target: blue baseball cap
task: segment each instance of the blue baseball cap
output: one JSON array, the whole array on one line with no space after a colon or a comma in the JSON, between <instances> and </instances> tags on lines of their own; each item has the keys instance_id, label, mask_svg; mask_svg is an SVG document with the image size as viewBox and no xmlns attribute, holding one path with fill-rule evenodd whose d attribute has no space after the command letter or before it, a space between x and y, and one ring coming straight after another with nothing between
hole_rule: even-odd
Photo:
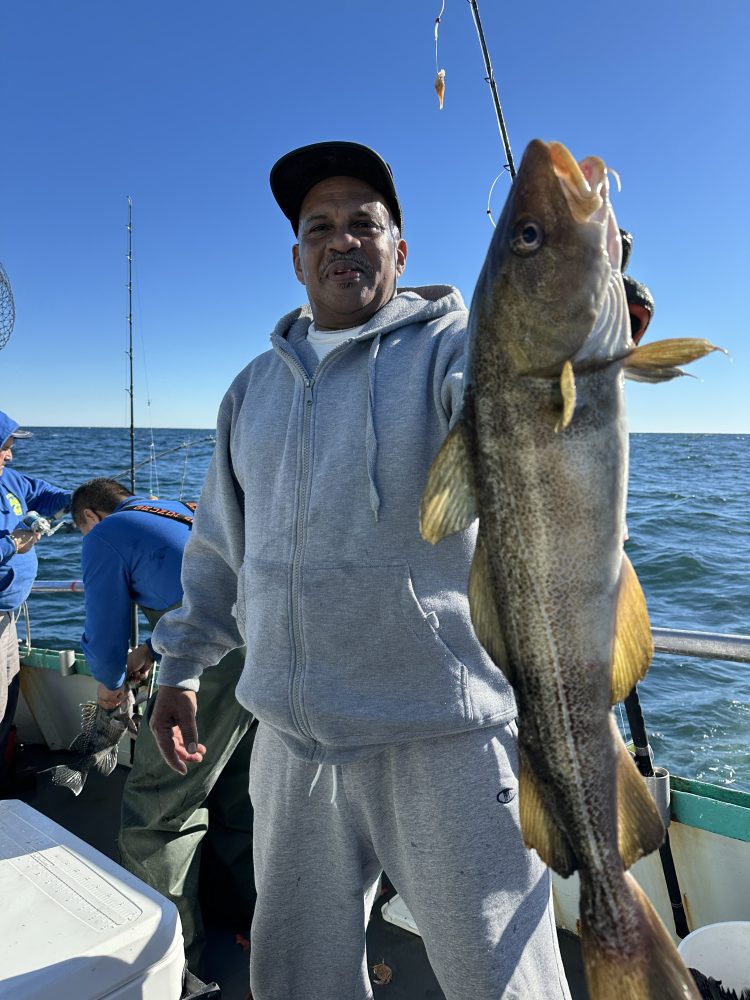
<instances>
[{"instance_id":1,"label":"blue baseball cap","mask_svg":"<svg viewBox=\"0 0 750 1000\"><path fill-rule=\"evenodd\" d=\"M33 438L33 432L19 429L19 424L3 411L0 411L0 444L2 444L11 437L20 439Z\"/></svg>"}]
</instances>

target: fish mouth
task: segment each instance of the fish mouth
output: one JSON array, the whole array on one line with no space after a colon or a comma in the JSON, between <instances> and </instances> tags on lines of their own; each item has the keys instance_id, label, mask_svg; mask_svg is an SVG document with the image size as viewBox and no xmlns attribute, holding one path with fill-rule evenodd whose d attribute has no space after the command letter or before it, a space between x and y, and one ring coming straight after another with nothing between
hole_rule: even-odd
<instances>
[{"instance_id":1,"label":"fish mouth","mask_svg":"<svg viewBox=\"0 0 750 1000\"><path fill-rule=\"evenodd\" d=\"M590 156L578 163L563 144L551 141L548 146L554 171L560 182L572 215L576 222L603 221L606 212L609 185L607 168L603 160L598 157Z\"/></svg>"},{"instance_id":2,"label":"fish mouth","mask_svg":"<svg viewBox=\"0 0 750 1000\"><path fill-rule=\"evenodd\" d=\"M605 244L612 268L620 270L622 258L622 246L619 232L609 198L609 174L613 172L618 182L617 174L608 169L604 161L597 156L590 156L578 162L563 144L554 141L547 144L554 173L558 178L572 217L578 223L595 223L605 227Z\"/></svg>"}]
</instances>

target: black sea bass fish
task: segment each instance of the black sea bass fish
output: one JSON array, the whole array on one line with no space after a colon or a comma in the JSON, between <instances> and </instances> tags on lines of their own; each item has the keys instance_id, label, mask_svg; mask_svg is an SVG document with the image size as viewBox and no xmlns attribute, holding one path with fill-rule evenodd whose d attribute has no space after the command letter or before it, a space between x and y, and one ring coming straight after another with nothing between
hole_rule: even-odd
<instances>
[{"instance_id":1,"label":"black sea bass fish","mask_svg":"<svg viewBox=\"0 0 750 1000\"><path fill-rule=\"evenodd\" d=\"M653 801L615 726L610 706L625 697L647 671L653 650L644 594L623 550L628 454L622 375L658 382L683 373L677 367L715 349L707 341L679 339L634 346L620 267L620 234L610 205L607 167L596 157L577 163L563 145L534 140L527 149L492 240L471 305L464 409L432 465L421 507L421 535L432 544L480 519L469 585L471 612L477 637L514 686L519 710L520 812L524 841L563 877L580 870L582 950L591 1000L697 1000L698 993L663 924L626 868L661 844L665 832Z\"/></svg>"},{"instance_id":2,"label":"black sea bass fish","mask_svg":"<svg viewBox=\"0 0 750 1000\"><path fill-rule=\"evenodd\" d=\"M128 690L127 697L117 709L106 710L94 702L83 703L81 711L82 719L81 731L72 742L69 749L79 755L68 765L58 765L51 769L51 780L54 785L68 788L77 797L82 790L91 768L108 777L117 766L119 742L126 733L137 734L137 728L133 718L135 700L132 691Z\"/></svg>"}]
</instances>

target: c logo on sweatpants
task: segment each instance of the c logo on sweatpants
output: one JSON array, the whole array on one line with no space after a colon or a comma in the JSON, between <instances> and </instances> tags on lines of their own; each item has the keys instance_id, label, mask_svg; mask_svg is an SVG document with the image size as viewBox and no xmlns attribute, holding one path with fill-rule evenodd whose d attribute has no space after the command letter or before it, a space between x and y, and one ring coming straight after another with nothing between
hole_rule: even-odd
<instances>
[{"instance_id":1,"label":"c logo on sweatpants","mask_svg":"<svg viewBox=\"0 0 750 1000\"><path fill-rule=\"evenodd\" d=\"M511 788L506 788L499 791L496 797L498 802L502 804L506 804L510 802L515 796L515 790Z\"/></svg>"}]
</instances>

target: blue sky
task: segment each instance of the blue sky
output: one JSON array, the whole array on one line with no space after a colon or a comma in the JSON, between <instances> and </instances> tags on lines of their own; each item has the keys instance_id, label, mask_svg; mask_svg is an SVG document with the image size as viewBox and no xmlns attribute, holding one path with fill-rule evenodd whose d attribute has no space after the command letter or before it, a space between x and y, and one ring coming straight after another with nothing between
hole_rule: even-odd
<instances>
[{"instance_id":1,"label":"blue sky","mask_svg":"<svg viewBox=\"0 0 750 1000\"><path fill-rule=\"evenodd\" d=\"M211 427L223 392L237 371L266 348L275 320L305 299L291 268L292 233L269 194L267 173L278 155L307 142L340 137L373 145L392 163L404 208L409 257L403 284L458 284L468 303L492 232L486 213L488 191L504 160L470 8L466 0L447 0L440 30L440 65L446 69L445 110L437 107L433 26L441 0L381 0L376 4L252 3L235 0L133 0L127 4L94 0L0 1L2 144L0 159L0 258L13 283L17 314L14 336L0 354L3 408L28 425L127 425L127 195L133 198L136 423L140 426ZM750 397L747 296L750 220L748 123L750 8L746 0L564 4L547 0L526 4L479 0L482 17L516 162L531 137L563 141L577 157L598 154L620 173L623 189L614 199L619 222L636 235L630 272L652 288L657 312L647 337L706 336L729 350L732 358L714 355L693 366L698 377L664 385L627 387L632 431L750 432ZM508 189L503 179L493 193L496 218Z\"/></svg>"}]
</instances>

